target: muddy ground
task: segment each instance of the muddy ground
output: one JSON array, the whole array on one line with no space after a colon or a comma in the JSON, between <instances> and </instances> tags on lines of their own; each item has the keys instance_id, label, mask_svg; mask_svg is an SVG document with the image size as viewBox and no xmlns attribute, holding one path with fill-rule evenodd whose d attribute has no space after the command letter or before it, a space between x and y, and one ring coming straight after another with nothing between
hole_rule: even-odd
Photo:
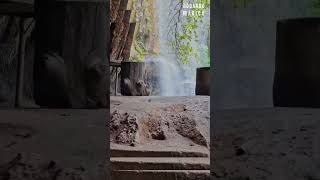
<instances>
[{"instance_id":1,"label":"muddy ground","mask_svg":"<svg viewBox=\"0 0 320 180\"><path fill-rule=\"evenodd\" d=\"M111 111L114 116L111 137L111 147L117 145L140 148L153 147L158 150L162 148L208 149L209 144L211 152L212 178L227 180L320 180L320 109L279 108L243 110L228 110L211 113L211 145L209 142L209 97L170 97L166 98L152 97L111 97ZM106 139L106 121L100 121L107 118L106 110L0 110L0 179L13 180L24 179L29 180L33 179L37 180L44 179L52 180L69 179L97 179L89 177L103 177L103 165L108 162L107 159L101 159L105 153L107 143L103 143ZM124 132L130 132L128 137Z\"/></svg>"},{"instance_id":2,"label":"muddy ground","mask_svg":"<svg viewBox=\"0 0 320 180\"><path fill-rule=\"evenodd\" d=\"M135 97L115 96L111 98L111 103L110 136L111 146L119 145L132 146L140 148L144 147L148 149L152 148L160 150L160 149L169 148L185 149L192 148L201 150L206 149L208 150L210 146L210 114L209 112L210 96L178 97Z\"/></svg>"},{"instance_id":3,"label":"muddy ground","mask_svg":"<svg viewBox=\"0 0 320 180\"><path fill-rule=\"evenodd\" d=\"M107 145L106 138L106 125L105 121L107 114L105 109L97 110L67 110L63 109L57 110L36 109L32 110L20 110L0 110L0 180L84 180L105 179L105 165L108 163L107 158L101 158L106 156Z\"/></svg>"},{"instance_id":4,"label":"muddy ground","mask_svg":"<svg viewBox=\"0 0 320 180\"><path fill-rule=\"evenodd\" d=\"M212 131L211 157L212 179L235 180L320 180L320 109L276 108L273 109L232 110L216 112L211 112L212 120L211 127Z\"/></svg>"}]
</instances>

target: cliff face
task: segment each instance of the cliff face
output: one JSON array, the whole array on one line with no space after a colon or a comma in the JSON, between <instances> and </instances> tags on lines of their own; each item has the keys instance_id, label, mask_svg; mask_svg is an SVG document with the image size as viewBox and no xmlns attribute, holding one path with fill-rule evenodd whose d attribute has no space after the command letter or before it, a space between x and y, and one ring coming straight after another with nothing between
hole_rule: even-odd
<instances>
[{"instance_id":1,"label":"cliff face","mask_svg":"<svg viewBox=\"0 0 320 180\"><path fill-rule=\"evenodd\" d=\"M64 108L95 108L106 107L108 104L108 87L107 68L109 63L108 52L109 25L108 20L108 9L107 2L73 2L37 1L34 14L37 20L36 27L30 25L35 24L32 19L24 19L24 36L23 40L24 58L23 87L21 107L35 107L34 102L42 107ZM0 106L10 107L14 106L15 101L18 69L18 61L19 35L22 34L19 29L20 18L15 16L1 16L0 22Z\"/></svg>"},{"instance_id":2,"label":"cliff face","mask_svg":"<svg viewBox=\"0 0 320 180\"><path fill-rule=\"evenodd\" d=\"M13 106L15 94L16 71L17 67L17 53L18 35L19 33L18 28L18 24L19 19L15 18L11 18L7 16L2 16L0 19L0 76L0 102L1 106Z\"/></svg>"},{"instance_id":3,"label":"cliff face","mask_svg":"<svg viewBox=\"0 0 320 180\"><path fill-rule=\"evenodd\" d=\"M111 46L110 55L110 61L118 64L124 61L141 61L148 55L158 52L157 31L156 23L155 5L154 0L149 0L145 1L141 0L111 0L110 5ZM110 89L111 95L115 95L115 85L117 73L118 73L118 80L120 80L120 69L116 69L115 67L110 67L111 74L110 75ZM119 93L120 87L121 86L117 87ZM121 83L118 81L118 85Z\"/></svg>"},{"instance_id":4,"label":"cliff face","mask_svg":"<svg viewBox=\"0 0 320 180\"><path fill-rule=\"evenodd\" d=\"M19 25L21 18L13 16L1 16L0 19L0 106L13 107L15 102L16 91L17 73L18 56L20 39L19 38L20 33ZM33 93L33 81L32 77L33 71L33 61L34 57L33 50L34 50L33 23L33 19L27 19L25 22L25 27L29 27L29 29L25 35L25 47L24 51L25 67L26 71L24 73L23 100L27 103L32 103Z\"/></svg>"},{"instance_id":5,"label":"cliff face","mask_svg":"<svg viewBox=\"0 0 320 180\"><path fill-rule=\"evenodd\" d=\"M128 0L111 0L110 7L110 18L111 40L111 47L110 58L112 62L116 62L119 63L122 61L127 61L130 55L130 51L131 47L133 34L135 29L135 23L130 23L130 19L132 11L128 9Z\"/></svg>"},{"instance_id":6,"label":"cliff face","mask_svg":"<svg viewBox=\"0 0 320 180\"><path fill-rule=\"evenodd\" d=\"M35 98L38 104L44 106L69 107L76 108L103 107L107 107L107 68L108 60L107 45L108 41L107 37L108 31L107 8L106 3L80 2L69 3L67 2L59 2L51 3L39 1L36 10L37 22L36 35L37 47L36 51L35 76Z\"/></svg>"},{"instance_id":7,"label":"cliff face","mask_svg":"<svg viewBox=\"0 0 320 180\"><path fill-rule=\"evenodd\" d=\"M122 61L128 61L130 56L131 47L136 24L130 22L132 12L128 6L128 0L110 0L110 36L111 34L110 41L111 46L110 49L110 62L114 63L119 65ZM115 94L116 79L120 79L119 75L120 69L114 66L110 66L110 94ZM118 85L121 83L118 80ZM120 85L116 87L119 89Z\"/></svg>"}]
</instances>

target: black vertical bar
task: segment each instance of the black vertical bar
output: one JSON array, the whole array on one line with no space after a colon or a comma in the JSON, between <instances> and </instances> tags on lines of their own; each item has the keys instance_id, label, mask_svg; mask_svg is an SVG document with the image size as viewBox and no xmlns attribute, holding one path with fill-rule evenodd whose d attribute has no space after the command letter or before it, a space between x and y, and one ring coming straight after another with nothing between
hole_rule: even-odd
<instances>
[{"instance_id":1,"label":"black vertical bar","mask_svg":"<svg viewBox=\"0 0 320 180\"><path fill-rule=\"evenodd\" d=\"M116 73L115 86L115 96L117 96L117 90L118 76L118 68L116 65Z\"/></svg>"}]
</instances>

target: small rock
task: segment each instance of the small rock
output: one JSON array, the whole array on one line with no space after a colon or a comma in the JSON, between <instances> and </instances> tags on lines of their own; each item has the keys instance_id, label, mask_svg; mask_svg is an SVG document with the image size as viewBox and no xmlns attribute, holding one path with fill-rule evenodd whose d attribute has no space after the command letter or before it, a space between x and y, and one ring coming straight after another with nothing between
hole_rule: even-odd
<instances>
[{"instance_id":1,"label":"small rock","mask_svg":"<svg viewBox=\"0 0 320 180\"><path fill-rule=\"evenodd\" d=\"M50 169L52 169L56 167L56 163L54 161L50 161L47 168Z\"/></svg>"},{"instance_id":2,"label":"small rock","mask_svg":"<svg viewBox=\"0 0 320 180\"><path fill-rule=\"evenodd\" d=\"M280 153L281 156L286 156L286 153Z\"/></svg>"},{"instance_id":3,"label":"small rock","mask_svg":"<svg viewBox=\"0 0 320 180\"><path fill-rule=\"evenodd\" d=\"M236 151L236 156L241 156L246 154L245 150L242 148L237 148Z\"/></svg>"},{"instance_id":4,"label":"small rock","mask_svg":"<svg viewBox=\"0 0 320 180\"><path fill-rule=\"evenodd\" d=\"M164 135L164 131L158 131L160 132L152 133L151 135L152 139L159 140L165 140L166 138L165 133Z\"/></svg>"}]
</instances>

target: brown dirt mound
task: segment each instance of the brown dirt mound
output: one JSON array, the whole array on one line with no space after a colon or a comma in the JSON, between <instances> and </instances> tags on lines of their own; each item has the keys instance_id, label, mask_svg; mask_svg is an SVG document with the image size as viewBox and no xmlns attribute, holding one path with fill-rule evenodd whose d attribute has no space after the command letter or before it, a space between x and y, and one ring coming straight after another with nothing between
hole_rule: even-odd
<instances>
[{"instance_id":1,"label":"brown dirt mound","mask_svg":"<svg viewBox=\"0 0 320 180\"><path fill-rule=\"evenodd\" d=\"M165 140L166 138L162 125L163 121L161 116L157 113L151 113L147 115L141 123L142 125L143 123L142 127L144 127L143 130L147 132L146 134L147 138L151 138L157 140Z\"/></svg>"},{"instance_id":2,"label":"brown dirt mound","mask_svg":"<svg viewBox=\"0 0 320 180\"><path fill-rule=\"evenodd\" d=\"M163 143L170 147L182 145L204 147L209 149L208 130L209 126L208 99L200 97L188 98L190 97L176 97L172 98L166 97L120 97L112 97L114 102L118 102L111 105L111 109L115 110L111 117L111 142L118 144L125 144L137 146L150 145L159 143ZM128 117L132 117L132 120L128 120ZM127 113L119 113L119 111L125 112Z\"/></svg>"},{"instance_id":3,"label":"brown dirt mound","mask_svg":"<svg viewBox=\"0 0 320 180\"><path fill-rule=\"evenodd\" d=\"M202 146L206 146L207 148L207 142L205 138L198 129L195 121L190 115L184 114L179 114L175 115L173 123L174 123L175 130L176 130L178 134L182 135L184 137L191 139L193 142Z\"/></svg>"}]
</instances>

